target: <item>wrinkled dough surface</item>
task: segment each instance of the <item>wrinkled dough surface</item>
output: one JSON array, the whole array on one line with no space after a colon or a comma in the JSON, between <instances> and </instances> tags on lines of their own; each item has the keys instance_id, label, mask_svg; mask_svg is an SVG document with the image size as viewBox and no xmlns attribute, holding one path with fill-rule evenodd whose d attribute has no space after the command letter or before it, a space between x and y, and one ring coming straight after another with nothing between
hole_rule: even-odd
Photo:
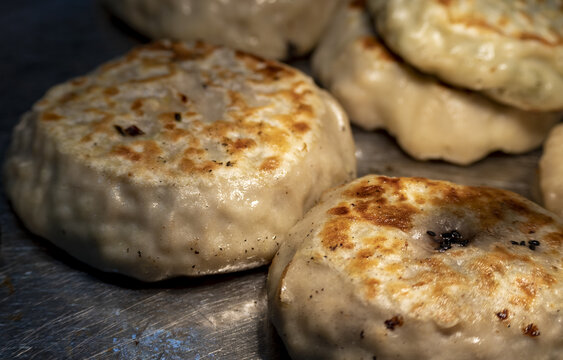
<instances>
[{"instance_id":1,"label":"wrinkled dough surface","mask_svg":"<svg viewBox=\"0 0 563 360\"><path fill-rule=\"evenodd\" d=\"M503 360L529 358L544 360L558 360L563 349L563 224L550 212L512 192L485 187L472 187L421 178L397 178L369 175L325 193L319 202L292 228L272 262L268 279L269 315L293 359L462 359L488 359Z\"/></svg>"},{"instance_id":2,"label":"wrinkled dough surface","mask_svg":"<svg viewBox=\"0 0 563 360\"><path fill-rule=\"evenodd\" d=\"M441 159L458 164L468 164L483 158L489 153L499 150L509 153L521 153L538 147L557 120L563 117L562 113L529 112L498 104L474 92L461 90L444 85L433 77L422 74L394 56L381 44L372 31L368 14L356 1L349 1L334 18L313 56L313 72L346 109L353 123L365 129L385 129L395 136L400 146L410 155L418 159Z\"/></svg>"},{"instance_id":3,"label":"wrinkled dough surface","mask_svg":"<svg viewBox=\"0 0 563 360\"><path fill-rule=\"evenodd\" d=\"M108 0L104 3L114 13L135 29L153 39L168 38L180 40L203 40L214 44L228 46L272 59L283 59L303 55L311 50L315 45L340 0L275 0L271 1L243 0Z\"/></svg>"},{"instance_id":4,"label":"wrinkled dough surface","mask_svg":"<svg viewBox=\"0 0 563 360\"><path fill-rule=\"evenodd\" d=\"M322 190L355 177L354 143L345 113L327 93L317 88L309 77L288 66L229 49L204 44L162 41L136 48L121 58L106 63L90 74L54 87L25 115L15 129L4 167L4 184L15 211L31 231L48 239L77 258L101 270L122 273L144 280L152 281L180 275L201 275L246 269L268 263L279 245L279 237L316 202Z\"/></svg>"},{"instance_id":5,"label":"wrinkled dough surface","mask_svg":"<svg viewBox=\"0 0 563 360\"><path fill-rule=\"evenodd\" d=\"M550 111L563 110L563 53L563 19L562 2L558 0L505 0L491 1L487 0L461 1L424 0L413 2L409 0L368 0L379 32L389 47L408 62L424 72L435 75L447 83L482 92L498 101L526 110Z\"/></svg>"},{"instance_id":6,"label":"wrinkled dough surface","mask_svg":"<svg viewBox=\"0 0 563 360\"><path fill-rule=\"evenodd\" d=\"M540 160L539 169L540 186L543 198L543 203L545 207L563 218L563 124L560 124L551 131L544 145L542 156Z\"/></svg>"}]
</instances>

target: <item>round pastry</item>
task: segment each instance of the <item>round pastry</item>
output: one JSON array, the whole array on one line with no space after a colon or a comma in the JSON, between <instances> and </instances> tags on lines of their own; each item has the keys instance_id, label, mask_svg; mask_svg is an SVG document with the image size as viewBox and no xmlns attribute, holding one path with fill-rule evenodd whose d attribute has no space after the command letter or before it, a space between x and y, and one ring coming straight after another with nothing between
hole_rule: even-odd
<instances>
[{"instance_id":1,"label":"round pastry","mask_svg":"<svg viewBox=\"0 0 563 360\"><path fill-rule=\"evenodd\" d=\"M344 107L353 123L367 130L383 128L395 136L400 146L410 155L418 159L441 159L458 164L468 164L485 157L488 153L499 150L509 153L521 153L535 148L541 144L550 129L561 116L561 112L529 112L496 103L475 92L466 91L449 87L430 76L420 73L390 53L379 41L373 32L369 17L362 2L349 0L333 20L314 53L312 67L315 74Z\"/></svg>"},{"instance_id":2,"label":"round pastry","mask_svg":"<svg viewBox=\"0 0 563 360\"><path fill-rule=\"evenodd\" d=\"M268 277L269 314L293 359L424 359L496 360L523 359L554 360L560 358L563 348L563 224L550 212L512 192L484 187L472 187L421 178L394 178L370 175L359 179L324 194L320 201L290 231L273 260Z\"/></svg>"},{"instance_id":3,"label":"round pastry","mask_svg":"<svg viewBox=\"0 0 563 360\"><path fill-rule=\"evenodd\" d=\"M228 46L269 58L279 59L302 55L310 51L315 45L340 0L270 0L266 1L252 0L109 0L104 3L116 15L137 31L154 39L167 38L182 40L201 40L215 44Z\"/></svg>"},{"instance_id":4,"label":"round pastry","mask_svg":"<svg viewBox=\"0 0 563 360\"><path fill-rule=\"evenodd\" d=\"M542 194L544 206L558 215L563 219L563 123L553 128L548 137L544 145L543 152L539 164L539 173L540 187Z\"/></svg>"},{"instance_id":5,"label":"round pastry","mask_svg":"<svg viewBox=\"0 0 563 360\"><path fill-rule=\"evenodd\" d=\"M421 71L436 75L446 82L469 89L482 91L489 96L501 102L527 110L537 110L546 111L563 110L563 13L561 0L530 0L526 1L504 0L476 0L472 1L452 0L423 0L414 2L410 0L369 0L378 31L390 48Z\"/></svg>"},{"instance_id":6,"label":"round pastry","mask_svg":"<svg viewBox=\"0 0 563 360\"><path fill-rule=\"evenodd\" d=\"M322 191L356 176L353 140L345 113L327 93L317 88L309 77L288 66L229 49L204 44L161 41L134 49L122 58L106 63L90 74L54 87L25 115L15 129L4 169L6 191L16 212L31 231L48 239L77 258L104 271L119 272L147 281L152 281L180 275L200 275L241 270L269 263L278 246L280 237L316 202Z\"/></svg>"}]
</instances>

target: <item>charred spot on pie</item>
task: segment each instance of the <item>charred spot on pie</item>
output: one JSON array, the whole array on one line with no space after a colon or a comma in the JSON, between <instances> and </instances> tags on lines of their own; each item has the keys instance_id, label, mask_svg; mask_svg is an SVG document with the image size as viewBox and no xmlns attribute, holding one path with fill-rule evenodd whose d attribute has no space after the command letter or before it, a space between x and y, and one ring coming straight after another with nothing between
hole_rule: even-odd
<instances>
[{"instance_id":1,"label":"charred spot on pie","mask_svg":"<svg viewBox=\"0 0 563 360\"><path fill-rule=\"evenodd\" d=\"M146 134L143 131L135 125L131 125L124 130L127 135L130 136L137 136Z\"/></svg>"},{"instance_id":2,"label":"charred spot on pie","mask_svg":"<svg viewBox=\"0 0 563 360\"><path fill-rule=\"evenodd\" d=\"M522 329L523 334L530 337L536 337L540 335L540 332L538 328L535 324L531 323L530 323Z\"/></svg>"},{"instance_id":3,"label":"charred spot on pie","mask_svg":"<svg viewBox=\"0 0 563 360\"><path fill-rule=\"evenodd\" d=\"M506 320L508 318L509 314L508 310L507 309L503 309L502 311L496 313L496 316L502 321Z\"/></svg>"},{"instance_id":4,"label":"charred spot on pie","mask_svg":"<svg viewBox=\"0 0 563 360\"><path fill-rule=\"evenodd\" d=\"M444 208L427 217L421 217L415 226L422 230L422 239L421 244L427 251L443 253L454 248L462 248L470 246L480 232L479 220L455 207Z\"/></svg>"},{"instance_id":5,"label":"charred spot on pie","mask_svg":"<svg viewBox=\"0 0 563 360\"><path fill-rule=\"evenodd\" d=\"M430 236L434 242L438 243L436 250L440 252L444 252L450 249L454 246L464 247L469 244L470 238L464 236L457 229L453 229L442 233L438 235L433 231L429 230L426 232L428 236Z\"/></svg>"},{"instance_id":6,"label":"charred spot on pie","mask_svg":"<svg viewBox=\"0 0 563 360\"><path fill-rule=\"evenodd\" d=\"M384 321L386 328L392 331L395 330L396 327L399 327L403 325L404 321L402 316L401 315L397 315L395 316L394 316L390 319Z\"/></svg>"},{"instance_id":7,"label":"charred spot on pie","mask_svg":"<svg viewBox=\"0 0 563 360\"><path fill-rule=\"evenodd\" d=\"M122 136L130 136L134 137L135 136L143 135L146 133L139 128L135 125L131 125L125 128L124 128L119 125L114 125L115 130Z\"/></svg>"},{"instance_id":8,"label":"charred spot on pie","mask_svg":"<svg viewBox=\"0 0 563 360\"><path fill-rule=\"evenodd\" d=\"M126 135L123 128L119 125L114 125L115 130L121 135L124 136Z\"/></svg>"},{"instance_id":9,"label":"charred spot on pie","mask_svg":"<svg viewBox=\"0 0 563 360\"><path fill-rule=\"evenodd\" d=\"M529 240L526 244L526 241L517 241L511 240L510 243L512 245L528 247L529 249L533 251L537 249L535 248L541 245L541 244L539 241L535 240Z\"/></svg>"}]
</instances>

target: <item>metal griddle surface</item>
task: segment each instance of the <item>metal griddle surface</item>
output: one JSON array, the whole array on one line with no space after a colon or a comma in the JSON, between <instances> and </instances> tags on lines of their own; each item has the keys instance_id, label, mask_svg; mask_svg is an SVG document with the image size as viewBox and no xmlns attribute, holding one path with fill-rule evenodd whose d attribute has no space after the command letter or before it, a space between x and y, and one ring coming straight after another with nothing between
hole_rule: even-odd
<instances>
[{"instance_id":1,"label":"metal griddle surface","mask_svg":"<svg viewBox=\"0 0 563 360\"><path fill-rule=\"evenodd\" d=\"M29 233L13 213L5 196L0 197L0 358L35 359L289 359L283 345L268 320L265 287L267 267L241 273L193 279L183 278L152 284L141 283L122 276L102 273L76 261L44 240ZM13 2L5 1L0 5L1 50L0 55L1 92L0 105L0 153L4 153L13 127L21 114L51 86L89 71L101 63L117 56L144 40L113 19L93 0L22 0ZM470 167L459 167L440 162L418 162L407 157L397 146L393 139L382 132L365 132L355 128L359 175L374 173L396 176L421 176L473 185L486 185L508 189L537 201L536 171L540 150L520 156L494 154Z\"/></svg>"}]
</instances>

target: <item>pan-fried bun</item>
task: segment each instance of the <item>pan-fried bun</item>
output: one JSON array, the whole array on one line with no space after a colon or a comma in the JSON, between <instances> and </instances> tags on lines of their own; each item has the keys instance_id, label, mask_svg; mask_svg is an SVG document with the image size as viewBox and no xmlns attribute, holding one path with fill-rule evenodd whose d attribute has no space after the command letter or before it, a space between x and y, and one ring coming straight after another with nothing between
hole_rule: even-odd
<instances>
[{"instance_id":1,"label":"pan-fried bun","mask_svg":"<svg viewBox=\"0 0 563 360\"><path fill-rule=\"evenodd\" d=\"M215 44L228 46L268 58L283 59L306 54L314 47L340 0L270 0L266 1L248 0L105 0L106 7L139 32L154 39L169 38L180 40L202 40Z\"/></svg>"},{"instance_id":2,"label":"pan-fried bun","mask_svg":"<svg viewBox=\"0 0 563 360\"><path fill-rule=\"evenodd\" d=\"M360 2L354 0L348 2L334 19L314 53L313 70L320 80L341 103L348 113L352 122L368 130L382 128L394 135L402 149L417 159L440 159L459 164L468 164L485 157L488 153L499 150L509 153L521 153L539 146L557 120L562 117L562 113L529 112L499 104L475 92L461 90L444 85L433 77L422 74L394 56L382 45L373 32L368 14Z\"/></svg>"},{"instance_id":3,"label":"pan-fried bun","mask_svg":"<svg viewBox=\"0 0 563 360\"><path fill-rule=\"evenodd\" d=\"M31 231L46 238L80 260L105 271L118 272L149 281L181 275L200 275L241 270L268 263L278 247L281 235L314 204L322 191L355 176L354 146L346 115L329 95L315 86L311 79L291 67L226 48L197 43L161 41L134 49L122 58L106 63L90 74L54 87L26 114L15 129L4 169L6 191L16 212Z\"/></svg>"},{"instance_id":4,"label":"pan-fried bun","mask_svg":"<svg viewBox=\"0 0 563 360\"><path fill-rule=\"evenodd\" d=\"M552 129L544 145L542 154L539 165L539 177L544 206L558 215L563 219L563 123Z\"/></svg>"},{"instance_id":5,"label":"pan-fried bun","mask_svg":"<svg viewBox=\"0 0 563 360\"><path fill-rule=\"evenodd\" d=\"M386 44L407 61L422 71L438 76L445 82L473 90L479 90L498 101L527 110L550 111L563 110L563 4L561 0L529 0L525 1L507 0L475 0L471 1L455 0L368 0L374 15L376 25Z\"/></svg>"},{"instance_id":6,"label":"pan-fried bun","mask_svg":"<svg viewBox=\"0 0 563 360\"><path fill-rule=\"evenodd\" d=\"M421 178L394 178L370 175L359 179L324 194L319 204L309 211L292 229L272 262L268 280L269 310L273 322L294 359L458 359L462 360L485 359L505 360L520 359L554 360L560 358L563 346L563 224L550 212L512 192L485 187L472 187Z\"/></svg>"}]
</instances>

